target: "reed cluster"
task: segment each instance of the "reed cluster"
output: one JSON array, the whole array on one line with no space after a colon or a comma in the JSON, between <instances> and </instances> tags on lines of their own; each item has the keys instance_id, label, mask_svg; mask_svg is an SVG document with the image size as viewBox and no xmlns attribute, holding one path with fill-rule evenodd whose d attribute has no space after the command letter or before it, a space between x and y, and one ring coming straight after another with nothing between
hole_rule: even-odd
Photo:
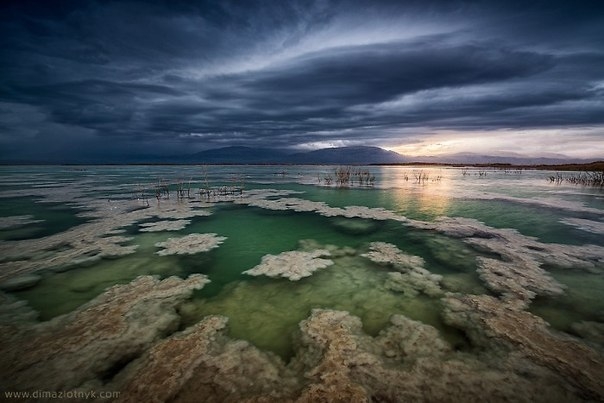
<instances>
[{"instance_id":1,"label":"reed cluster","mask_svg":"<svg viewBox=\"0 0 604 403\"><path fill-rule=\"evenodd\" d=\"M208 199L221 196L227 196L242 195L244 190L245 182L245 177L243 174L233 175L228 178L228 184L221 184L214 187L210 182L208 168L204 166L202 170L201 180L195 180L192 176L188 180L182 179L168 181L158 177L155 183L148 185L135 184L132 190L133 194L133 198L141 201L147 206L149 206L149 198L152 194L159 204L163 200L170 199L171 193L176 194L177 200L195 199L199 194L199 197ZM197 183L201 184L197 190L193 187Z\"/></svg>"},{"instance_id":2,"label":"reed cluster","mask_svg":"<svg viewBox=\"0 0 604 403\"><path fill-rule=\"evenodd\" d=\"M564 180L564 177L559 173L554 174L556 175L550 175L548 178L549 182L557 184L561 184Z\"/></svg>"},{"instance_id":3,"label":"reed cluster","mask_svg":"<svg viewBox=\"0 0 604 403\"><path fill-rule=\"evenodd\" d=\"M176 182L176 187L177 195L178 199L184 199L185 197L185 192L186 194L186 198L191 198L191 192L190 194L191 186L191 182L192 178L191 177L187 183L185 183L185 181L181 179Z\"/></svg>"},{"instance_id":4,"label":"reed cluster","mask_svg":"<svg viewBox=\"0 0 604 403\"><path fill-rule=\"evenodd\" d=\"M169 199L170 195L170 192L168 183L164 182L164 180L160 178L159 177L156 186L155 184L154 190L155 196L158 201L158 202L163 198Z\"/></svg>"},{"instance_id":5,"label":"reed cluster","mask_svg":"<svg viewBox=\"0 0 604 403\"><path fill-rule=\"evenodd\" d=\"M565 181L572 184L593 187L597 187L604 188L604 171L586 171L584 172L580 172L567 177L565 177L559 173L556 173L556 175L550 175L548 178L549 182L557 184L560 184Z\"/></svg>"},{"instance_id":6,"label":"reed cluster","mask_svg":"<svg viewBox=\"0 0 604 403\"><path fill-rule=\"evenodd\" d=\"M429 178L429 174L422 170L417 170L412 172L415 179L415 183L421 184L419 183L425 183Z\"/></svg>"},{"instance_id":7,"label":"reed cluster","mask_svg":"<svg viewBox=\"0 0 604 403\"><path fill-rule=\"evenodd\" d=\"M334 173L318 174L317 178L318 184L324 183L328 186L335 182L336 186L341 187L347 187L356 185L369 187L374 186L376 178L369 170L364 170L360 168L353 168L348 166L344 167L342 166L335 168Z\"/></svg>"},{"instance_id":8,"label":"reed cluster","mask_svg":"<svg viewBox=\"0 0 604 403\"><path fill-rule=\"evenodd\" d=\"M137 183L134 187L134 195L133 193L134 198L141 201L148 207L149 205L149 200L145 186L138 184Z\"/></svg>"}]
</instances>

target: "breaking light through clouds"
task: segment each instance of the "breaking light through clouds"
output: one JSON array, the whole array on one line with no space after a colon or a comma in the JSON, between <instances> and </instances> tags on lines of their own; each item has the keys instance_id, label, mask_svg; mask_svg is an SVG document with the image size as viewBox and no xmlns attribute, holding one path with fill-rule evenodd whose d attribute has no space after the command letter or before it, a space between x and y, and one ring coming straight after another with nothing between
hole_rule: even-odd
<instances>
[{"instance_id":1,"label":"breaking light through clouds","mask_svg":"<svg viewBox=\"0 0 604 403\"><path fill-rule=\"evenodd\" d=\"M183 1L48 1L4 1L0 8L0 159L71 158L75 155L87 157L153 155L171 155L233 145L298 150L351 145L375 145L411 155L438 155L463 152L535 156L564 155L577 158L604 158L604 5L601 1L557 2L385 1Z\"/></svg>"},{"instance_id":2,"label":"breaking light through clouds","mask_svg":"<svg viewBox=\"0 0 604 403\"><path fill-rule=\"evenodd\" d=\"M604 152L603 146L604 132L600 129L578 129L562 130L558 129L544 130L537 129L512 131L508 130L499 130L484 132L475 131L471 132L443 132L417 137L414 142L412 138L407 145L384 147L385 148L408 156L444 155L462 153L488 154L496 150L498 155L503 156L536 155L555 158L566 156L576 158L584 158L590 155L596 158ZM572 142L577 142L587 149L572 147Z\"/></svg>"}]
</instances>

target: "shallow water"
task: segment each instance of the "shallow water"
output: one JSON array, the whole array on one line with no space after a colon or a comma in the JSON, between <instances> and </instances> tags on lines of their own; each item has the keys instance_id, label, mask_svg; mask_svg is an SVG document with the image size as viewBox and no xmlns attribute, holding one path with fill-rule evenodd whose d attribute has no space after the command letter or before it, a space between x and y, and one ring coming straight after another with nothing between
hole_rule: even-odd
<instances>
[{"instance_id":1,"label":"shallow water","mask_svg":"<svg viewBox=\"0 0 604 403\"><path fill-rule=\"evenodd\" d=\"M445 291L478 294L490 293L476 274L476 257L486 254L456 239L430 231L411 228L392 221L322 216L314 212L276 211L224 201L205 206L211 215L186 218L191 222L179 231L141 232L140 223L160 220L148 218L123 225L128 245L138 245L135 253L125 256L105 257L85 263L38 270L42 278L36 286L12 293L38 311L40 321L74 310L115 284L126 283L143 274L165 276L204 273L212 281L180 309L185 327L212 313L230 317L230 334L290 359L298 324L315 308L330 308L348 311L361 318L365 331L374 336L387 325L390 315L400 313L435 326L456 348L466 349L464 335L442 323L440 299L422 294L411 296L384 287L390 268L378 265L361 256L372 242L389 242L408 254L424 258L426 270L444 276L440 284ZM323 166L128 166L124 167L0 167L0 217L28 216L41 221L0 230L0 238L8 248L14 240L25 249L30 241L32 257L36 254L36 239L60 234L95 219L78 214L86 210L102 216L101 210L116 203L135 203L142 208L157 204L153 188L158 182L171 183L171 203L175 202L177 182L183 182L195 200L204 202L197 190L208 186L237 185L247 190L268 188L300 192L287 197L323 202L332 207L361 206L380 207L412 219L431 222L441 216L474 218L493 228L511 228L545 243L604 245L601 228L604 217L604 194L602 190L547 182L548 171L507 172L489 169L485 177L472 168L465 176L459 168L401 167L364 167L376 177L375 185L338 188L317 180L335 168ZM602 321L604 308L598 296L604 291L603 271L554 270L551 275L568 288L561 298L537 298L529 309L558 329L569 333L572 323L583 320ZM263 256L299 249L301 240L353 250L347 255L330 257L335 264L297 282L242 274L260 263ZM190 255L158 256L156 242L193 233L214 233L227 238L217 249ZM589 228L569 224L565 220L579 218L595 225ZM424 182L414 180L420 170L429 176Z\"/></svg>"}]
</instances>

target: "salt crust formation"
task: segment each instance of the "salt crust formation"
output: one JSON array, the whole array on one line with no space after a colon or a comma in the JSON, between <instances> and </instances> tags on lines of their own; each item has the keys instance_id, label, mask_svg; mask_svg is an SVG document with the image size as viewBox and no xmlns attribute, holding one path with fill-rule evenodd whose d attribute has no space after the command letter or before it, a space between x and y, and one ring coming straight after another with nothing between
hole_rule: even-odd
<instances>
[{"instance_id":1,"label":"salt crust formation","mask_svg":"<svg viewBox=\"0 0 604 403\"><path fill-rule=\"evenodd\" d=\"M584 270L588 272L601 273L604 266L604 248L593 245L578 246L538 242L535 238L525 236L512 229L497 229L489 227L475 219L443 217L423 227L461 239L475 249L497 255L500 259L487 258L481 257L477 258L479 276L491 290L501 295L503 300L525 308L535 296L555 296L564 293L564 287L549 275L542 266L553 266L566 269Z\"/></svg>"},{"instance_id":2,"label":"salt crust formation","mask_svg":"<svg viewBox=\"0 0 604 403\"><path fill-rule=\"evenodd\" d=\"M477 297L474 302L452 294L446 297L447 315L450 322L465 329L478 345L495 344L502 347L492 356L456 352L442 339L435 328L399 315L392 316L390 325L374 338L364 334L360 320L344 311L314 309L308 319L301 322L296 344L296 355L287 366L274 355L259 350L245 341L233 340L226 336L227 318L212 315L181 332L173 333L178 325L177 307L195 289L201 288L208 280L203 276L195 275L186 280L171 278L161 281L151 277L141 277L127 285L114 287L78 310L45 323L1 324L0 330L2 360L0 374L8 387L15 390L109 390L122 392L116 401L129 402L195 401L201 396L207 401L289 402L346 401L405 401L480 402L487 396L493 401L569 402L603 398L600 382L601 356L573 340L552 336L540 319L522 311L501 309L502 304L491 297ZM515 344L520 348L509 353L505 347ZM577 354L590 360L570 359Z\"/></svg>"},{"instance_id":3,"label":"salt crust formation","mask_svg":"<svg viewBox=\"0 0 604 403\"><path fill-rule=\"evenodd\" d=\"M137 249L137 245L126 245L132 238L116 235L122 232L124 227L152 218L182 220L198 216L206 216L211 214L206 203L182 203L175 200L165 200L158 204L146 204L141 201L125 200L99 199L97 194L99 190L94 183L82 181L78 186L68 184L55 188L32 188L0 192L0 197L22 197L31 196L43 198L44 202L62 203L82 210L77 216L90 220L63 232L41 238L12 241L0 241L0 281L41 270L61 270L66 266L75 266L108 257L117 257L134 253ZM30 216L21 216L17 221L23 224L30 220ZM11 221L16 221L14 216Z\"/></svg>"},{"instance_id":4,"label":"salt crust formation","mask_svg":"<svg viewBox=\"0 0 604 403\"><path fill-rule=\"evenodd\" d=\"M361 255L368 258L374 262L380 264L391 265L401 271L413 270L417 268L422 268L424 265L424 260L420 257L406 254L394 245L386 242L372 242L369 246L369 252Z\"/></svg>"},{"instance_id":5,"label":"salt crust formation","mask_svg":"<svg viewBox=\"0 0 604 403\"><path fill-rule=\"evenodd\" d=\"M154 245L162 249L156 252L159 256L190 254L194 254L202 252L206 252L219 246L219 245L228 238L212 233L201 234L195 233L181 237L173 238L168 238L166 241L157 243Z\"/></svg>"},{"instance_id":6,"label":"salt crust formation","mask_svg":"<svg viewBox=\"0 0 604 403\"><path fill-rule=\"evenodd\" d=\"M503 301L511 301L526 306L536 295L549 296L561 295L564 291L562 286L550 276L533 261L518 256L514 262L503 262L499 260L481 257L477 258L479 266L478 271L479 276L484 282L488 288L502 295Z\"/></svg>"},{"instance_id":7,"label":"salt crust formation","mask_svg":"<svg viewBox=\"0 0 604 403\"><path fill-rule=\"evenodd\" d=\"M382 208L371 208L363 206L331 207L324 203L289 197L284 197L283 192L264 190L233 201L237 203L273 210L288 210L300 212L313 212L328 217L362 218L366 219L398 221L407 226L422 230L436 231L455 238L459 238L475 248L500 255L503 260L513 262L520 255L524 255L526 259L530 259L538 265L546 264L563 268L570 268L601 272L604 265L604 247L592 245L581 246L558 244L542 243L531 237L522 235L518 231L511 229L496 229L488 226L474 219L455 217L442 217L432 222L412 220Z\"/></svg>"},{"instance_id":8,"label":"salt crust formation","mask_svg":"<svg viewBox=\"0 0 604 403\"><path fill-rule=\"evenodd\" d=\"M306 200L297 198L288 198L284 197L276 200L263 198L264 194L259 196L244 198L233 202L273 210L289 210L299 212L315 212L327 217L335 217L358 218L380 220L393 220L407 222L406 218L399 215L386 209L380 208L373 208L362 206L348 206L344 208L334 207L329 207L326 203Z\"/></svg>"},{"instance_id":9,"label":"salt crust formation","mask_svg":"<svg viewBox=\"0 0 604 403\"><path fill-rule=\"evenodd\" d=\"M37 319L38 313L29 306L26 301L18 299L13 296L0 291L0 326L5 325L9 326L19 324L31 324Z\"/></svg>"},{"instance_id":10,"label":"salt crust formation","mask_svg":"<svg viewBox=\"0 0 604 403\"><path fill-rule=\"evenodd\" d=\"M279 358L269 353L262 352L245 341L229 339L225 334L228 320L222 316L208 316L200 322L182 332L156 344L142 357L127 368L115 380L112 387L121 391L119 402L162 402L166 401L183 402L193 402L202 400L206 402L241 401L289 401L288 397L298 388L298 381Z\"/></svg>"},{"instance_id":11,"label":"salt crust formation","mask_svg":"<svg viewBox=\"0 0 604 403\"><path fill-rule=\"evenodd\" d=\"M514 354L492 357L491 361L468 354L453 351L433 327L394 314L390 325L374 338L363 333L361 320L343 311L313 310L309 318L301 322L295 356L287 366L272 354L263 352L246 342L226 337L227 318L212 315L183 331L161 339L175 328L174 307L194 289L201 287L206 279L198 278L185 280L169 279L161 281L143 276L127 286L115 287L78 311L44 324L3 327L2 338L13 343L19 341L24 349L3 351L2 375L10 387L22 390L45 388L59 390L70 388L120 391L119 402L195 401L201 396L209 402L234 401L299 402L334 401L407 401L480 402L487 396L494 401L570 402L601 396L588 379L600 368L584 369L585 383L566 386L562 377L569 368L544 361L543 365L534 362L539 356ZM528 353L533 345L526 341Z\"/></svg>"},{"instance_id":12,"label":"salt crust formation","mask_svg":"<svg viewBox=\"0 0 604 403\"><path fill-rule=\"evenodd\" d=\"M242 338L261 348L275 352L283 357L290 357L292 353L291 336L295 331L299 322L308 317L309 312L315 307L325 307L350 312L362 319L364 331L375 335L389 323L389 318L393 312L425 318L434 326L438 327L442 322L437 318L441 308L438 300L431 298L408 298L384 287L388 271L380 269L355 253L353 248L338 248L333 245L320 245L315 241L304 241L311 251L320 247L329 250L334 264L327 269L316 272L301 282L283 281L238 281L226 287L216 296L208 299L197 298L183 305L180 310L185 324L195 324L208 315L224 315L228 317L230 333L233 337ZM465 345L465 340L456 334L447 334L448 341L458 346Z\"/></svg>"},{"instance_id":13,"label":"salt crust formation","mask_svg":"<svg viewBox=\"0 0 604 403\"><path fill-rule=\"evenodd\" d=\"M34 274L29 274L18 277L14 277L0 283L0 289L4 291L18 291L27 289L33 287L38 284L41 279L41 276Z\"/></svg>"},{"instance_id":14,"label":"salt crust formation","mask_svg":"<svg viewBox=\"0 0 604 403\"><path fill-rule=\"evenodd\" d=\"M12 323L0 322L0 376L3 380L3 387L10 385L7 390L69 390L77 388L102 388L103 379L111 376L112 371L140 355L155 342L178 329L180 319L175 308L192 294L193 290L202 288L209 280L203 275L195 274L184 280L173 276L163 280L148 276L142 276L125 285L114 286L76 311L42 323L28 323L24 321Z\"/></svg>"},{"instance_id":15,"label":"salt crust formation","mask_svg":"<svg viewBox=\"0 0 604 403\"><path fill-rule=\"evenodd\" d=\"M295 282L302 278L310 276L316 271L320 269L325 268L333 264L332 260L322 258L330 256L330 252L325 249L317 249L312 251L290 251L281 253L277 255L267 255L263 256L260 264L249 270L242 272L245 274L256 276L264 275L270 277L283 277Z\"/></svg>"},{"instance_id":16,"label":"salt crust formation","mask_svg":"<svg viewBox=\"0 0 604 403\"><path fill-rule=\"evenodd\" d=\"M252 402L345 402L398 401L481 402L488 396L491 401L534 401L538 402L577 401L584 392L573 387L565 388L559 383L564 381L551 370L534 364L524 357L498 358L491 363L484 363L467 354L455 352L441 339L434 328L401 316L393 316L392 325L374 338L363 333L361 321L347 312L315 309L307 320L301 321L295 356L287 366L270 354L264 353L245 342L229 340L224 334L226 319L219 316L207 317L196 325L157 344L143 356L128 367L107 386L122 390L119 401L194 401L201 396L209 402L233 401Z\"/></svg>"},{"instance_id":17,"label":"salt crust formation","mask_svg":"<svg viewBox=\"0 0 604 403\"><path fill-rule=\"evenodd\" d=\"M448 324L466 332L475 350L464 352L453 351L432 327L398 316L375 339L363 333L360 319L342 311L316 310L301 325L294 359L286 366L275 357L244 342L231 340L224 334L225 318L210 316L185 331L166 337L178 328L177 307L208 280L199 274L184 280L172 277L162 281L143 276L126 285L116 286L75 311L44 323L33 323L30 309L0 293L0 378L13 390L58 390L85 388L128 391L119 398L134 401L146 396L136 380L166 385L156 400L190 401L196 396L209 396L218 401L483 401L486 395L493 401L523 401L563 402L604 400L604 359L601 352L574 338L551 330L542 319L524 310L533 296L559 294L563 288L542 269L543 265L601 273L604 260L604 248L592 245L576 246L541 243L514 230L491 228L475 220L445 217L434 222L412 221L387 210L362 207L333 208L323 203L285 197L292 192L265 190L250 192L232 202L276 210L308 211L327 216L394 220L414 228L439 232L458 239L477 249L500 257L478 260L480 277L499 297L447 293L443 299L443 317ZM37 240L1 242L2 279L83 259L133 251L123 244L128 238L101 235L154 216L152 208L134 210L119 203L102 203L81 193L76 201L93 212L81 214L94 220L55 236ZM65 201L61 188L29 191L33 195L43 194L48 201ZM574 326L585 333L586 324ZM185 218L172 211L170 218ZM182 379L167 374L183 374Z\"/></svg>"},{"instance_id":18,"label":"salt crust formation","mask_svg":"<svg viewBox=\"0 0 604 403\"><path fill-rule=\"evenodd\" d=\"M604 261L604 247L592 245L572 245L548 243L541 243L534 238L520 234L516 229L496 229L488 226L474 219L455 217L443 217L425 226L426 229L432 229L450 236L460 238L477 249L485 250L500 255L502 260L511 262L521 257L540 263L562 268L582 269L588 271L601 272Z\"/></svg>"},{"instance_id":19,"label":"salt crust formation","mask_svg":"<svg viewBox=\"0 0 604 403\"><path fill-rule=\"evenodd\" d=\"M382 265L387 265L397 270L388 274L388 278L384 287L393 291L401 292L410 297L416 296L420 292L432 297L437 297L442 295L442 291L439 284L442 279L442 276L434 274L424 268L424 260L420 257L406 254L394 245L383 242L371 242L369 252L360 255Z\"/></svg>"},{"instance_id":20,"label":"salt crust formation","mask_svg":"<svg viewBox=\"0 0 604 403\"><path fill-rule=\"evenodd\" d=\"M140 232L150 232L173 231L177 231L182 229L189 225L191 221L189 220L165 220L163 221L159 221L147 223L143 223L139 225L141 227Z\"/></svg>"},{"instance_id":21,"label":"salt crust formation","mask_svg":"<svg viewBox=\"0 0 604 403\"><path fill-rule=\"evenodd\" d=\"M604 347L604 323L599 322L587 321L580 321L582 322L572 323L571 328L574 333L579 335L583 338L593 343Z\"/></svg>"},{"instance_id":22,"label":"salt crust formation","mask_svg":"<svg viewBox=\"0 0 604 403\"><path fill-rule=\"evenodd\" d=\"M433 258L443 264L462 272L467 272L476 270L476 264L475 259L476 253L469 246L459 239L449 237L439 234L431 233L428 237L424 237L420 240L428 247Z\"/></svg>"},{"instance_id":23,"label":"salt crust formation","mask_svg":"<svg viewBox=\"0 0 604 403\"><path fill-rule=\"evenodd\" d=\"M0 243L0 251L6 251L5 259L12 259L0 264L0 280L44 269L66 269L70 266L76 266L97 261L105 257L113 257L122 256L134 253L137 249L137 245L122 245L132 238L120 236L99 237L95 235L90 235L82 228L76 226L76 229L65 231L69 233L69 241L62 236L64 233L35 240L30 240L32 249L26 247L27 243L21 243L24 241L13 241ZM92 226L85 226L90 230ZM10 245L15 246L14 251Z\"/></svg>"},{"instance_id":24,"label":"salt crust formation","mask_svg":"<svg viewBox=\"0 0 604 403\"><path fill-rule=\"evenodd\" d=\"M211 212L206 209L192 208L192 203L187 204L183 204L163 209L153 213L153 216L162 219L169 219L180 220L197 217L203 217L211 215ZM208 205L204 205L201 207L208 207Z\"/></svg>"},{"instance_id":25,"label":"salt crust formation","mask_svg":"<svg viewBox=\"0 0 604 403\"><path fill-rule=\"evenodd\" d=\"M313 239L303 239L298 242L298 249L302 251L310 252L314 251L318 249L323 249L327 250L332 258L338 258L346 256L353 256L357 255L357 250L351 247L340 247L335 245L327 244L322 244L317 241Z\"/></svg>"},{"instance_id":26,"label":"salt crust formation","mask_svg":"<svg viewBox=\"0 0 604 403\"><path fill-rule=\"evenodd\" d=\"M586 270L592 272L601 272L604 267L604 248L593 245L580 246L542 243L531 237L525 236L512 229L497 229L489 227L475 219L443 217L433 222L426 222L408 219L385 209L360 206L349 206L345 208L330 207L325 203L285 197L277 199L268 199L270 192L242 199L236 202L263 208L278 210L289 210L301 212L314 212L328 217L367 218L378 220L392 220L400 222L404 225L419 229L439 232L454 238L458 238L476 249L501 256L501 261L484 259L479 262L479 274L481 278L491 290L504 294L507 299L514 298L516 303L525 306L537 295L557 295L563 292L563 286L550 277L541 265L549 265L564 268ZM391 276L391 284L400 279L399 275Z\"/></svg>"},{"instance_id":27,"label":"salt crust formation","mask_svg":"<svg viewBox=\"0 0 604 403\"><path fill-rule=\"evenodd\" d=\"M521 356L560 375L568 383L572 385L579 391L578 397L587 400L601 401L604 397L604 357L602 353L567 335L551 331L545 321L511 303L503 303L498 299L484 295L480 296L451 294L443 299L445 307L443 319L451 325L464 329L475 345L484 347L490 351L511 351L510 355Z\"/></svg>"}]
</instances>

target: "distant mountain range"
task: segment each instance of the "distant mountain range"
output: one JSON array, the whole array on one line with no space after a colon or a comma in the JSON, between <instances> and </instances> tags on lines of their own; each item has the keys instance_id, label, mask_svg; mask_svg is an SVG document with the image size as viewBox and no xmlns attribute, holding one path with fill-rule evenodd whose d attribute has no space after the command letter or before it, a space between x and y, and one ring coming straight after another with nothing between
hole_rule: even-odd
<instances>
[{"instance_id":1,"label":"distant mountain range","mask_svg":"<svg viewBox=\"0 0 604 403\"><path fill-rule=\"evenodd\" d=\"M200 163L267 164L271 163L300 164L330 164L353 165L379 164L420 163L482 164L492 164L497 163L523 165L581 163L590 162L591 160L572 159L561 157L533 158L521 156L500 156L482 155L470 153L461 153L442 156L434 156L412 157L403 155L377 147L365 146L338 147L321 149L312 151L293 153L281 150L235 146L203 151L195 154L180 157L174 162L187 163Z\"/></svg>"},{"instance_id":2,"label":"distant mountain range","mask_svg":"<svg viewBox=\"0 0 604 403\"><path fill-rule=\"evenodd\" d=\"M296 152L274 149L237 146L223 147L185 155L173 156L144 155L124 157L107 157L83 158L73 161L68 160L56 161L49 160L43 161L0 161L5 164L14 163L64 163L87 164L142 164L147 163L158 164L328 164L351 165L415 163L483 164L491 164L536 165L541 164L546 165L576 163L585 163L593 161L567 158L560 156L532 158L518 155L509 156L497 156L462 153L440 156L434 156L412 157L403 155L377 147L361 146L327 148L304 152Z\"/></svg>"},{"instance_id":3,"label":"distant mountain range","mask_svg":"<svg viewBox=\"0 0 604 403\"><path fill-rule=\"evenodd\" d=\"M179 158L179 160L191 163L228 163L247 164L270 163L305 164L360 164L383 163L400 163L405 161L404 157L399 154L376 147L350 147L328 148L305 152L292 153L280 150L261 148L253 148L236 146L203 151Z\"/></svg>"},{"instance_id":4,"label":"distant mountain range","mask_svg":"<svg viewBox=\"0 0 604 403\"><path fill-rule=\"evenodd\" d=\"M391 163L401 163L406 161L405 157L395 152L382 149L378 147L360 146L348 147L328 148L311 151L303 153L299 153L291 155L292 160L298 163L311 164L363 164L382 163L386 164Z\"/></svg>"}]
</instances>

